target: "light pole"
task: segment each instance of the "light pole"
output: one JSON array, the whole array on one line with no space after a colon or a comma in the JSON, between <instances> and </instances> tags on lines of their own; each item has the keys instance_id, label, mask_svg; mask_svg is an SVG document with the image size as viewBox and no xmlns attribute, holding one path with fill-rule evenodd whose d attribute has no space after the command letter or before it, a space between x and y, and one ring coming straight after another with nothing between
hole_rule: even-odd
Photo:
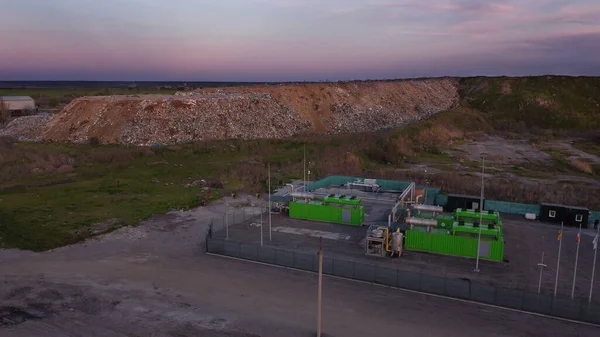
<instances>
[{"instance_id":1,"label":"light pole","mask_svg":"<svg viewBox=\"0 0 600 337\"><path fill-rule=\"evenodd\" d=\"M594 254L594 255L591 280L590 285L590 289L589 293L588 302L591 303L592 299L592 294L594 282L594 278L597 255L598 247L599 242L598 242L600 234L600 226L598 226L597 229L597 233L593 242Z\"/></svg>"},{"instance_id":2,"label":"light pole","mask_svg":"<svg viewBox=\"0 0 600 337\"><path fill-rule=\"evenodd\" d=\"M542 252L541 263L536 264L539 266L540 266L540 273L538 285L538 292L536 293L540 294L541 290L542 278L543 272L543 268L547 267L546 263L545 265L544 262L544 252Z\"/></svg>"},{"instance_id":3,"label":"light pole","mask_svg":"<svg viewBox=\"0 0 600 337\"><path fill-rule=\"evenodd\" d=\"M425 174L425 178L426 186L424 192L423 204L427 205L427 195L428 179L427 171L425 168L424 172Z\"/></svg>"},{"instance_id":4,"label":"light pole","mask_svg":"<svg viewBox=\"0 0 600 337\"><path fill-rule=\"evenodd\" d=\"M485 158L482 154L482 180L481 184L480 209L480 219L479 224L478 239L476 257L476 264L475 271L477 272L481 271L479 269L480 243L481 243L481 233L483 214L483 206L484 190Z\"/></svg>"}]
</instances>

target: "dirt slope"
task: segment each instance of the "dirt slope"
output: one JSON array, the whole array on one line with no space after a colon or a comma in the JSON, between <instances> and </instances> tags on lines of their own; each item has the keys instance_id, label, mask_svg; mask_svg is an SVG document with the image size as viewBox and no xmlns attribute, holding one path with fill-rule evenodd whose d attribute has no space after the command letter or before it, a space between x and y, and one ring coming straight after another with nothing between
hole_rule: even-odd
<instances>
[{"instance_id":1,"label":"dirt slope","mask_svg":"<svg viewBox=\"0 0 600 337\"><path fill-rule=\"evenodd\" d=\"M154 95L87 97L75 99L41 129L43 140L83 143L95 137L103 143L116 143L130 145L168 144L198 140L240 138L238 139L279 138L305 133L318 132L336 133L365 131L390 127L415 121L451 107L459 101L457 79L427 79L423 80L269 85L205 89L171 95Z\"/></svg>"}]
</instances>

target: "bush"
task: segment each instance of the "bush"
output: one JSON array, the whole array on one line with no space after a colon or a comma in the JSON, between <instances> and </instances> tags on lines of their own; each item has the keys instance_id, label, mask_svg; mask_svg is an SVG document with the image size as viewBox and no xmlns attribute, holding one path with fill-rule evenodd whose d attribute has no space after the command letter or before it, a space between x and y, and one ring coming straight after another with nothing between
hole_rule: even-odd
<instances>
[{"instance_id":1,"label":"bush","mask_svg":"<svg viewBox=\"0 0 600 337\"><path fill-rule=\"evenodd\" d=\"M99 138L95 136L94 136L89 139L89 144L93 146L97 146L101 145L101 142Z\"/></svg>"}]
</instances>

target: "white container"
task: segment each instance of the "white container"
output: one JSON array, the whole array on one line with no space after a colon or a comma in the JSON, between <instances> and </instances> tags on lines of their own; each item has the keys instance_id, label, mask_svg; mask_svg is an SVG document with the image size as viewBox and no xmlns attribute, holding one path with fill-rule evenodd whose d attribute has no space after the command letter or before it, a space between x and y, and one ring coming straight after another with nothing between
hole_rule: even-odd
<instances>
[{"instance_id":1,"label":"white container","mask_svg":"<svg viewBox=\"0 0 600 337\"><path fill-rule=\"evenodd\" d=\"M526 213L525 216L526 219L529 220L536 220L536 214L532 213Z\"/></svg>"}]
</instances>

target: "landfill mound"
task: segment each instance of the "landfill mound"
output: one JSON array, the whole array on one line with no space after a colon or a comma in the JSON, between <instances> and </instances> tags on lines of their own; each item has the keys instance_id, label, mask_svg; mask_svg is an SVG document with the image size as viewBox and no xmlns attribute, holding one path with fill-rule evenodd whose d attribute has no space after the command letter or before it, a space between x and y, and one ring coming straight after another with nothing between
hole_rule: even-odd
<instances>
[{"instance_id":1,"label":"landfill mound","mask_svg":"<svg viewBox=\"0 0 600 337\"><path fill-rule=\"evenodd\" d=\"M265 85L204 89L172 95L153 95L86 97L74 100L55 116L40 130L43 140L80 143L88 142L92 139L105 144L141 145L168 144L203 140L234 139L279 138L316 132L325 133L360 132L392 127L416 121L452 107L459 101L457 79L442 78L417 80Z\"/></svg>"},{"instance_id":2,"label":"landfill mound","mask_svg":"<svg viewBox=\"0 0 600 337\"><path fill-rule=\"evenodd\" d=\"M0 128L0 137L7 136L16 140L26 142L38 142L43 140L43 136L42 131L51 118L51 114L38 114L40 115L24 116L13 119L5 128Z\"/></svg>"}]
</instances>

